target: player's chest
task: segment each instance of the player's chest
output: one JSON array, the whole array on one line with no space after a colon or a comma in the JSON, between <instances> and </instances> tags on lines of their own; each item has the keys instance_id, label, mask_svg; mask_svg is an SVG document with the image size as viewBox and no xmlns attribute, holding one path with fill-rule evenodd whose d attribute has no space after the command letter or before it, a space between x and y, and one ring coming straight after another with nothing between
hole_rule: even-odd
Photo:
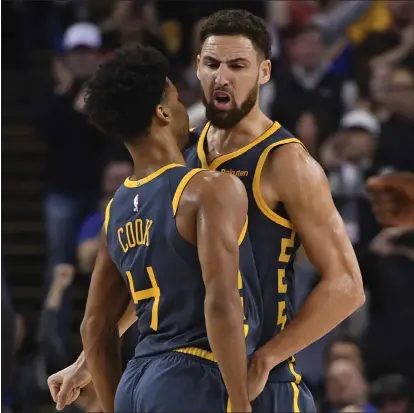
<instances>
[{"instance_id":1,"label":"player's chest","mask_svg":"<svg viewBox=\"0 0 414 413\"><path fill-rule=\"evenodd\" d=\"M244 183L250 202L256 203L258 198L262 198L265 203L272 209L276 206L278 199L272 184L272 180L264 164L259 163L260 155L260 150L253 150L238 155L233 152L228 154L220 154L218 151L204 152L204 159L199 154L196 147L192 147L184 153L184 155L187 165L192 168L203 168L231 174L236 176Z\"/></svg>"}]
</instances>

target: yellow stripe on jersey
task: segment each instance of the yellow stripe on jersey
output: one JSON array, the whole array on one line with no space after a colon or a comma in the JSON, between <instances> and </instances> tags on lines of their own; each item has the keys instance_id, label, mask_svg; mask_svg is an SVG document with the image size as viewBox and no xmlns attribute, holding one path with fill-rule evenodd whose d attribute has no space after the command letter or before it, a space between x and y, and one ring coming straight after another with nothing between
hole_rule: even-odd
<instances>
[{"instance_id":1,"label":"yellow stripe on jersey","mask_svg":"<svg viewBox=\"0 0 414 413\"><path fill-rule=\"evenodd\" d=\"M113 203L113 197L108 203L105 212L105 216L104 223L105 233L107 233L109 222L110 216L110 212L112 201Z\"/></svg>"},{"instance_id":2,"label":"yellow stripe on jersey","mask_svg":"<svg viewBox=\"0 0 414 413\"><path fill-rule=\"evenodd\" d=\"M183 347L185 348L181 348L174 350L174 351L199 357L213 362L217 362L212 352L193 347Z\"/></svg>"},{"instance_id":3,"label":"yellow stripe on jersey","mask_svg":"<svg viewBox=\"0 0 414 413\"><path fill-rule=\"evenodd\" d=\"M180 199L185 188L189 181L198 173L204 169L194 169L190 171L182 178L182 179L177 188L172 201L172 205L174 216L176 215Z\"/></svg>"},{"instance_id":4,"label":"yellow stripe on jersey","mask_svg":"<svg viewBox=\"0 0 414 413\"><path fill-rule=\"evenodd\" d=\"M206 157L204 150L204 144L206 136L210 126L210 122L207 122L202 131L199 138L197 145L197 154L200 160L202 168L208 168L208 165Z\"/></svg>"},{"instance_id":5,"label":"yellow stripe on jersey","mask_svg":"<svg viewBox=\"0 0 414 413\"><path fill-rule=\"evenodd\" d=\"M142 185L147 183L154 179L166 171L173 168L178 167L182 167L185 165L179 164L168 164L142 179L135 181L128 178L125 180L124 185L129 188L135 188Z\"/></svg>"},{"instance_id":6,"label":"yellow stripe on jersey","mask_svg":"<svg viewBox=\"0 0 414 413\"><path fill-rule=\"evenodd\" d=\"M238 245L240 246L242 243L245 237L247 231L248 223L248 218L246 215L246 219L241 232L238 239Z\"/></svg>"},{"instance_id":7,"label":"yellow stripe on jersey","mask_svg":"<svg viewBox=\"0 0 414 413\"><path fill-rule=\"evenodd\" d=\"M301 375L294 370L294 365L295 359L293 355L292 357L288 363L289 368L292 374L295 378L295 381L291 383L293 391L293 409L294 413L300 413L299 402L299 392L300 394L299 385L302 379Z\"/></svg>"},{"instance_id":8,"label":"yellow stripe on jersey","mask_svg":"<svg viewBox=\"0 0 414 413\"><path fill-rule=\"evenodd\" d=\"M274 212L265 202L262 196L260 188L260 180L263 168L268 155L273 148L279 146L290 143L298 143L303 146L302 142L295 138L288 138L272 144L267 147L263 152L259 158L254 175L253 182L253 195L257 205L261 212L269 219L275 223L287 228L292 229L293 227L290 221Z\"/></svg>"},{"instance_id":9,"label":"yellow stripe on jersey","mask_svg":"<svg viewBox=\"0 0 414 413\"><path fill-rule=\"evenodd\" d=\"M202 168L207 168L212 170L216 170L220 165L243 154L247 152L255 146L262 142L276 132L281 126L278 122L274 122L271 127L262 134L257 138L245 146L233 152L219 156L212 161L210 165L208 165L206 157L204 150L204 144L207 133L211 123L207 123L202 132L199 139L197 149L198 156L202 164Z\"/></svg>"}]
</instances>

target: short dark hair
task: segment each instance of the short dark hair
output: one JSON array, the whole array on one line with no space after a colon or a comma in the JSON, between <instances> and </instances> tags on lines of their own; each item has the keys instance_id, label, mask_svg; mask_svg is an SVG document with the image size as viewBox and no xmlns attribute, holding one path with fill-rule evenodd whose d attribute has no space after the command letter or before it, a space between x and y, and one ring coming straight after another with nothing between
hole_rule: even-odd
<instances>
[{"instance_id":1,"label":"short dark hair","mask_svg":"<svg viewBox=\"0 0 414 413\"><path fill-rule=\"evenodd\" d=\"M317 25L313 23L309 23L307 24L299 27L292 33L292 37L295 39L300 38L298 37L303 36L312 33L316 33L320 34L323 39L323 33L321 28Z\"/></svg>"},{"instance_id":2,"label":"short dark hair","mask_svg":"<svg viewBox=\"0 0 414 413\"><path fill-rule=\"evenodd\" d=\"M333 338L329 340L324 349L324 359L325 365L329 360L330 354L332 349L335 344L340 343L344 343L352 345L358 349L361 353L361 348L359 340L355 337L349 334L344 333L344 334L337 335Z\"/></svg>"},{"instance_id":3,"label":"short dark hair","mask_svg":"<svg viewBox=\"0 0 414 413\"><path fill-rule=\"evenodd\" d=\"M100 65L95 73L87 84L85 103L85 108L91 123L98 127L101 131L110 137L124 141L129 141L146 134L150 126L156 107L162 99L165 90L168 71L168 61L160 52L153 48L140 45L134 45L117 50L113 56Z\"/></svg>"},{"instance_id":4,"label":"short dark hair","mask_svg":"<svg viewBox=\"0 0 414 413\"><path fill-rule=\"evenodd\" d=\"M257 49L264 55L265 59L269 59L271 55L271 37L264 20L245 10L233 9L229 10L222 10L214 13L205 19L201 27L200 39L202 44L210 36L230 35L235 36L240 35L250 39Z\"/></svg>"},{"instance_id":5,"label":"short dark hair","mask_svg":"<svg viewBox=\"0 0 414 413\"><path fill-rule=\"evenodd\" d=\"M388 375L382 376L376 380L372 383L371 388L370 400L376 407L381 408L388 402L394 402L399 401L410 398L411 390L412 383L407 379L403 376L399 374L390 374Z\"/></svg>"}]
</instances>

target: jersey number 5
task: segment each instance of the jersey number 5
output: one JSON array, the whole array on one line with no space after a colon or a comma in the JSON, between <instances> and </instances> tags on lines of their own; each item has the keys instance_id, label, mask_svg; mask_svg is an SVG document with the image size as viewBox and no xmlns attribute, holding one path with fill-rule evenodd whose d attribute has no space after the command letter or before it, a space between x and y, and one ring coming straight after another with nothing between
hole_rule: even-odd
<instances>
[{"instance_id":1,"label":"jersey number 5","mask_svg":"<svg viewBox=\"0 0 414 413\"><path fill-rule=\"evenodd\" d=\"M130 290L133 298L134 304L138 304L139 301L147 299L154 298L152 309L151 323L150 326L155 332L158 328L158 311L160 296L160 290L156 281L155 275L152 267L145 267L151 283L151 288L146 289L142 290L136 291L134 286L133 277L130 271L126 271L126 273L129 283Z\"/></svg>"},{"instance_id":2,"label":"jersey number 5","mask_svg":"<svg viewBox=\"0 0 414 413\"><path fill-rule=\"evenodd\" d=\"M288 263L290 259L290 254L287 254L287 248L293 248L294 246L295 233L293 230L290 238L283 238L281 241L281 250L279 258L279 262ZM280 329L283 330L287 321L286 308L286 300L278 301L278 310L277 325L280 326ZM287 286L284 281L285 281L285 269L278 269L278 294L283 294L284 296L287 292Z\"/></svg>"}]
</instances>

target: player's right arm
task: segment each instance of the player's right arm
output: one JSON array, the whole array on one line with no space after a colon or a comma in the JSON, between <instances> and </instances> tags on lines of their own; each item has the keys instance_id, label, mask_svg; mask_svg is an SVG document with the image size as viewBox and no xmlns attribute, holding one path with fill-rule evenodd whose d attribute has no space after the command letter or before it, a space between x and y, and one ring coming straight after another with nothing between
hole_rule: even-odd
<instances>
[{"instance_id":1,"label":"player's right arm","mask_svg":"<svg viewBox=\"0 0 414 413\"><path fill-rule=\"evenodd\" d=\"M213 172L202 172L193 179L188 186L188 191L192 192L193 187L197 194L197 205L195 217L196 241L206 293L204 307L208 340L218 364L229 395L232 411L243 412L251 411L247 389L247 362L243 322L244 316L238 288L239 254L239 245L238 240L246 221L248 200L245 189L241 181L230 175Z\"/></svg>"}]
</instances>

